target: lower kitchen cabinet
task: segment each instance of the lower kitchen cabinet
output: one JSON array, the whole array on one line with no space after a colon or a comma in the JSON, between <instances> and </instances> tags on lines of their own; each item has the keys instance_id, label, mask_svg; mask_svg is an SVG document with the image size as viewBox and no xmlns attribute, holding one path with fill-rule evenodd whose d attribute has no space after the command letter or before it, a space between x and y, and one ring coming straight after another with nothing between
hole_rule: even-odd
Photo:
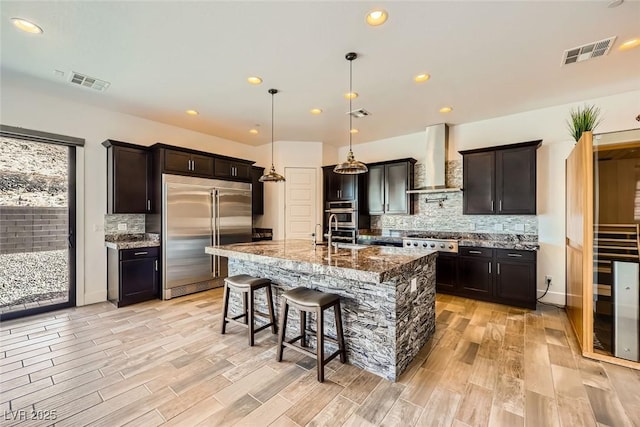
<instances>
[{"instance_id":1,"label":"lower kitchen cabinet","mask_svg":"<svg viewBox=\"0 0 640 427\"><path fill-rule=\"evenodd\" d=\"M458 254L440 253L436 261L436 277L437 291L469 298L534 309L536 305L536 251L530 251L467 247L461 247Z\"/></svg>"},{"instance_id":2,"label":"lower kitchen cabinet","mask_svg":"<svg viewBox=\"0 0 640 427\"><path fill-rule=\"evenodd\" d=\"M147 247L146 248L124 249L119 250L113 249L108 249L107 267L108 271L108 299L119 307L157 298L159 287L159 247Z\"/></svg>"}]
</instances>

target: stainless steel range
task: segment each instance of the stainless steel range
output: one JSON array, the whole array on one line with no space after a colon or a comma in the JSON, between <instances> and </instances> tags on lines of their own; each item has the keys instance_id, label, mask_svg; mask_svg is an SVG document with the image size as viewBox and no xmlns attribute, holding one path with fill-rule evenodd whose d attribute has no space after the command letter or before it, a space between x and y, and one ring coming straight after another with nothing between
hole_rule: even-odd
<instances>
[{"instance_id":1,"label":"stainless steel range","mask_svg":"<svg viewBox=\"0 0 640 427\"><path fill-rule=\"evenodd\" d=\"M436 250L440 252L458 253L458 241L453 239L437 239L410 235L403 239L403 247L410 248L418 250L423 249L427 249Z\"/></svg>"}]
</instances>

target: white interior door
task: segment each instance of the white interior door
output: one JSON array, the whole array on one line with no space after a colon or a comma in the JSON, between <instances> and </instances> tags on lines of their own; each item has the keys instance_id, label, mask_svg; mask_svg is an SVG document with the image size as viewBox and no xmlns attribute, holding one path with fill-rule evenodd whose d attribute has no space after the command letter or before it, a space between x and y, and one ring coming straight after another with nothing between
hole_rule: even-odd
<instances>
[{"instance_id":1,"label":"white interior door","mask_svg":"<svg viewBox=\"0 0 640 427\"><path fill-rule=\"evenodd\" d=\"M317 170L314 168L285 168L285 239L311 239L311 235L314 231L317 220L316 216L317 210L317 188L316 184Z\"/></svg>"}]
</instances>

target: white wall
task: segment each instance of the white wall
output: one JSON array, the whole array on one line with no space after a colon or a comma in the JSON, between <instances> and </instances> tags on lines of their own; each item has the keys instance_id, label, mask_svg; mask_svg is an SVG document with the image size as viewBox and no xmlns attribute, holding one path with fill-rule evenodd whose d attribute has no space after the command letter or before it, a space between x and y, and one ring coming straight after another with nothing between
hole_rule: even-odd
<instances>
[{"instance_id":1,"label":"white wall","mask_svg":"<svg viewBox=\"0 0 640 427\"><path fill-rule=\"evenodd\" d=\"M544 142L538 151L537 182L539 240L541 247L538 257L538 283L539 295L544 288L544 275L551 275L553 279L549 293L544 301L563 305L565 301L565 257L564 253L565 197L565 159L573 148L574 142L568 132L566 122L570 110L585 103L598 105L604 118L595 133L607 132L637 128L636 116L640 110L640 90L615 95L521 113L478 122L450 127L448 157L452 160L461 158L457 151L540 139ZM357 145L352 148L357 159L364 162L370 162L407 157L413 157L419 160L424 156L424 131L412 134ZM340 158L345 157L349 146L338 149Z\"/></svg>"},{"instance_id":2,"label":"white wall","mask_svg":"<svg viewBox=\"0 0 640 427\"><path fill-rule=\"evenodd\" d=\"M78 187L78 237L77 301L79 305L89 304L106 300L106 250L104 246L104 234L102 230L106 208L106 150L100 143L109 138L144 145L150 145L159 142L258 161L263 166L270 160L264 159L265 149L253 147L235 142L127 115L68 101L62 98L43 95L3 76L0 84L1 94L1 124L84 138L86 142L84 149L78 149L77 183Z\"/></svg>"}]
</instances>

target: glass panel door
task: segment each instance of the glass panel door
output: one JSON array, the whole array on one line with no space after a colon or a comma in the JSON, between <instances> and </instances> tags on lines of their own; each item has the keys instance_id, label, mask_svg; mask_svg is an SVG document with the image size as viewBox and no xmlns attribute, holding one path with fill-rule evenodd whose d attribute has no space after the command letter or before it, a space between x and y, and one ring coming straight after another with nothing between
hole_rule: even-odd
<instances>
[{"instance_id":1,"label":"glass panel door","mask_svg":"<svg viewBox=\"0 0 640 427\"><path fill-rule=\"evenodd\" d=\"M75 305L75 156L75 147L0 137L0 319L4 320Z\"/></svg>"}]
</instances>

